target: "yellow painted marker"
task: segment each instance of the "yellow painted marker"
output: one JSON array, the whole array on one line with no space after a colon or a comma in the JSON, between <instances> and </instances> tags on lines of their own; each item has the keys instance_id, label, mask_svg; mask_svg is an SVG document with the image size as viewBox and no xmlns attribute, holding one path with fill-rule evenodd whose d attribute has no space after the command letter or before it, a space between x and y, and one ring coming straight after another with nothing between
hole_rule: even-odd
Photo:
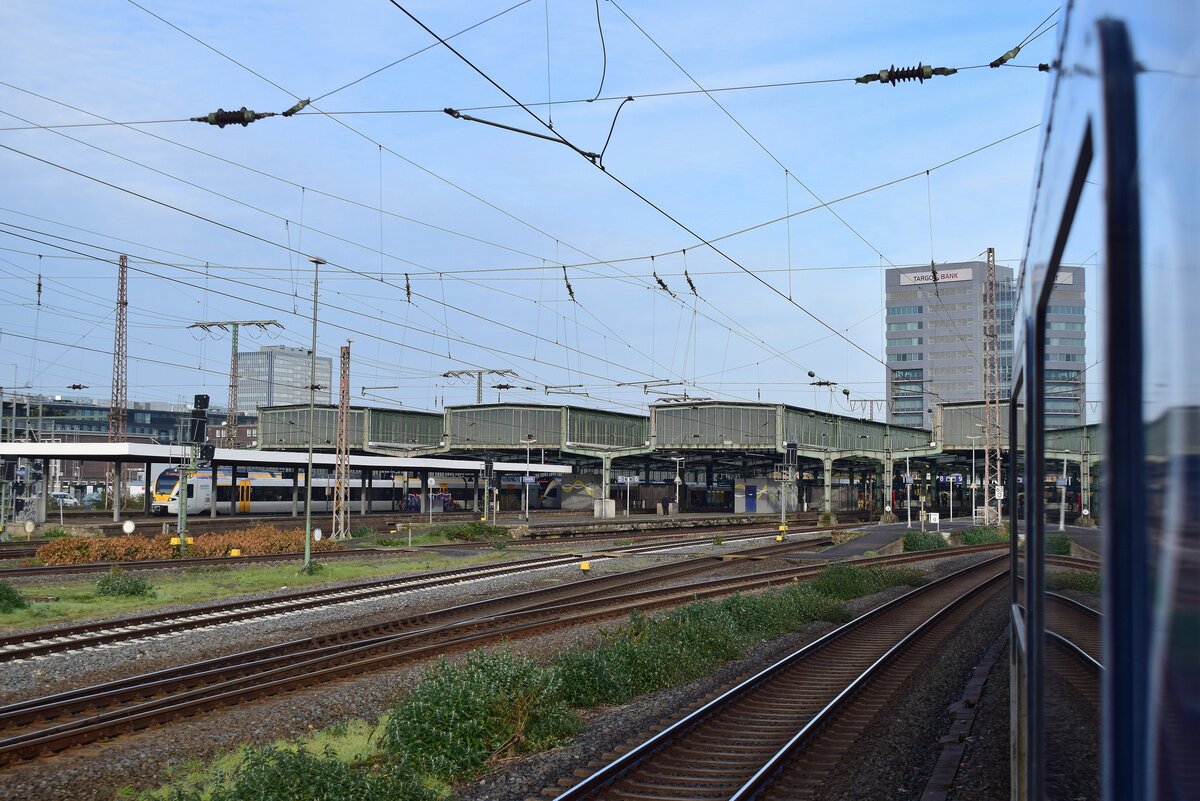
<instances>
[{"instance_id":1,"label":"yellow painted marker","mask_svg":"<svg viewBox=\"0 0 1200 801\"><path fill-rule=\"evenodd\" d=\"M580 562L580 569L582 572L586 572L590 571L590 562L586 561Z\"/></svg>"}]
</instances>

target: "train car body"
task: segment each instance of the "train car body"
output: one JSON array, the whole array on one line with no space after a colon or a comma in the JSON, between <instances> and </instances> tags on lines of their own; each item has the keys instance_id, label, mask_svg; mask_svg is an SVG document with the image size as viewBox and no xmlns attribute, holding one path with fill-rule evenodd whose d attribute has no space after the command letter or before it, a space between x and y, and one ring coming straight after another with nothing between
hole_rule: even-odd
<instances>
[{"instance_id":1,"label":"train car body","mask_svg":"<svg viewBox=\"0 0 1200 801\"><path fill-rule=\"evenodd\" d=\"M1193 0L1129 2L1070 2L1059 20L1059 47L1051 78L1026 246L1018 283L1006 486L1043 489L1012 493L1010 686L1011 690L1010 797L1024 801L1075 798L1177 801L1200 798L1194 738L1200 726L1200 353L1197 341L1200 163L1196 118L1200 111L1200 9ZM1060 576L1049 560L1064 499L1067 509L1100 526L1068 534L1077 540L1090 540L1099 555L1103 667L1097 698L1082 703L1066 674L1055 665L1060 644L1049 596ZM1054 381L1063 368L1047 357L1048 340L1070 326L1054 323L1056 293L1069 293L1066 268L1088 271L1079 314L1086 314L1087 358L1080 375L1086 383L1089 424L1098 426L1098 436L1064 445L1061 431L1049 432ZM1056 484L1064 457L1090 464L1098 481L1084 509L1077 487Z\"/></svg>"}]
</instances>

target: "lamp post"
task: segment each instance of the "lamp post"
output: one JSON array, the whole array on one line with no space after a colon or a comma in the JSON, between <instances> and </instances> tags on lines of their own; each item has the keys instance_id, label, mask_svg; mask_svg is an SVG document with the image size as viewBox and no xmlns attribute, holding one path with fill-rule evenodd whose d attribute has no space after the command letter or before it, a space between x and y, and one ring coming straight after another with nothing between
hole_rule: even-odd
<instances>
[{"instance_id":1,"label":"lamp post","mask_svg":"<svg viewBox=\"0 0 1200 801\"><path fill-rule=\"evenodd\" d=\"M678 455L677 457L671 457L675 464L675 514L678 515L680 511L680 489L682 482L680 476L680 469L686 458Z\"/></svg>"},{"instance_id":2,"label":"lamp post","mask_svg":"<svg viewBox=\"0 0 1200 801\"><path fill-rule=\"evenodd\" d=\"M311 554L313 533L312 526L313 442L315 436L315 412L316 366L318 294L319 284L319 266L326 261L315 256L307 258L314 266L313 285L312 327L310 358L310 399L308 421L309 426L305 484L305 532L303 572L307 574L312 572Z\"/></svg>"},{"instance_id":3,"label":"lamp post","mask_svg":"<svg viewBox=\"0 0 1200 801\"><path fill-rule=\"evenodd\" d=\"M976 516L976 498L975 493L976 485L975 462L975 453L976 447L975 440L981 438L981 435L965 437L972 441L971 452L972 450L971 463L971 496L972 518L972 524L975 525L977 521Z\"/></svg>"},{"instance_id":4,"label":"lamp post","mask_svg":"<svg viewBox=\"0 0 1200 801\"><path fill-rule=\"evenodd\" d=\"M905 460L906 465L905 476L905 483L906 491L905 495L906 503L907 528L911 530L911 484L910 457L906 451Z\"/></svg>"},{"instance_id":5,"label":"lamp post","mask_svg":"<svg viewBox=\"0 0 1200 801\"><path fill-rule=\"evenodd\" d=\"M532 434L527 434L522 440L525 446L527 458L526 459L526 470L524 486L524 519L527 524L529 521L529 498L530 476L529 466L530 458L530 448L531 444L537 441Z\"/></svg>"},{"instance_id":6,"label":"lamp post","mask_svg":"<svg viewBox=\"0 0 1200 801\"><path fill-rule=\"evenodd\" d=\"M1065 503L1067 484L1067 458L1066 451L1063 457L1063 467L1060 488L1060 511L1058 531L1062 532L1065 531Z\"/></svg>"}]
</instances>

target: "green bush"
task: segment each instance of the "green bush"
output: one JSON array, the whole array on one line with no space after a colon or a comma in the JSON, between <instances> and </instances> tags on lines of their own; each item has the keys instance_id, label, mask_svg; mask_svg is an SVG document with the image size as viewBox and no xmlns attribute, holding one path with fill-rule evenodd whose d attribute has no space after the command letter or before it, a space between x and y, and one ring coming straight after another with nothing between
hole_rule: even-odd
<instances>
[{"instance_id":1,"label":"green bush","mask_svg":"<svg viewBox=\"0 0 1200 801\"><path fill-rule=\"evenodd\" d=\"M41 537L45 539L52 539L70 536L68 532L62 528L52 528L43 531Z\"/></svg>"},{"instance_id":2,"label":"green bush","mask_svg":"<svg viewBox=\"0 0 1200 801\"><path fill-rule=\"evenodd\" d=\"M154 597L156 593L148 579L128 573L115 566L109 572L99 577L96 582L96 594L102 596L127 597Z\"/></svg>"},{"instance_id":3,"label":"green bush","mask_svg":"<svg viewBox=\"0 0 1200 801\"><path fill-rule=\"evenodd\" d=\"M869 595L887 588L900 585L918 586L926 582L921 571L911 568L896 568L884 566L859 567L843 564L833 564L825 568L819 576L810 583L812 589L831 597L844 600Z\"/></svg>"},{"instance_id":4,"label":"green bush","mask_svg":"<svg viewBox=\"0 0 1200 801\"><path fill-rule=\"evenodd\" d=\"M421 775L444 780L477 775L488 759L550 748L581 729L581 720L564 702L562 682L556 673L508 651L490 653L475 651L461 665L442 661L429 669L410 695L390 709L385 717L379 742L381 750L404 762Z\"/></svg>"},{"instance_id":5,"label":"green bush","mask_svg":"<svg viewBox=\"0 0 1200 801\"><path fill-rule=\"evenodd\" d=\"M1100 576L1098 572L1069 570L1050 572L1045 578L1046 587L1051 590L1074 590L1099 595L1101 587Z\"/></svg>"},{"instance_id":6,"label":"green bush","mask_svg":"<svg viewBox=\"0 0 1200 801\"><path fill-rule=\"evenodd\" d=\"M939 533L931 532L911 531L904 536L904 552L942 549L950 547L946 541Z\"/></svg>"},{"instance_id":7,"label":"green bush","mask_svg":"<svg viewBox=\"0 0 1200 801\"><path fill-rule=\"evenodd\" d=\"M384 538L376 541L375 545L379 547L399 547L407 545L406 541L396 538Z\"/></svg>"},{"instance_id":8,"label":"green bush","mask_svg":"<svg viewBox=\"0 0 1200 801\"><path fill-rule=\"evenodd\" d=\"M343 762L331 753L319 755L306 751L303 747L289 748L269 746L262 748L248 748L228 782L218 787L173 789L169 801L327 801L331 799L354 799L358 801L424 801L436 798L404 764L389 762L370 765L353 765Z\"/></svg>"},{"instance_id":9,"label":"green bush","mask_svg":"<svg viewBox=\"0 0 1200 801\"><path fill-rule=\"evenodd\" d=\"M351 536L353 538L358 538L372 536L377 533L375 529L367 525L361 525L352 529Z\"/></svg>"},{"instance_id":10,"label":"green bush","mask_svg":"<svg viewBox=\"0 0 1200 801\"><path fill-rule=\"evenodd\" d=\"M23 598L17 588L6 582L0 581L0 613L5 613L28 607L28 602Z\"/></svg>"},{"instance_id":11,"label":"green bush","mask_svg":"<svg viewBox=\"0 0 1200 801\"><path fill-rule=\"evenodd\" d=\"M1055 534L1046 538L1045 545L1045 554L1066 556L1070 554L1070 550L1071 542L1069 537L1064 534Z\"/></svg>"}]
</instances>

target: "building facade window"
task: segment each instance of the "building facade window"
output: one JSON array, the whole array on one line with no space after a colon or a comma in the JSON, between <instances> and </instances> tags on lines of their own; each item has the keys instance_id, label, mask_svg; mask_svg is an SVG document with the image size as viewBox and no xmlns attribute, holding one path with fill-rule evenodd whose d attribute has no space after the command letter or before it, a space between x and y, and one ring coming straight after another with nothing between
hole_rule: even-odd
<instances>
[{"instance_id":1,"label":"building facade window","mask_svg":"<svg viewBox=\"0 0 1200 801\"><path fill-rule=\"evenodd\" d=\"M909 321L911 322L887 323L887 331L897 331L920 330L924 329L924 323L920 321Z\"/></svg>"},{"instance_id":2,"label":"building facade window","mask_svg":"<svg viewBox=\"0 0 1200 801\"><path fill-rule=\"evenodd\" d=\"M923 313L923 306L917 305L905 306L887 307L887 315L890 316L906 315L919 314Z\"/></svg>"},{"instance_id":3,"label":"building facade window","mask_svg":"<svg viewBox=\"0 0 1200 801\"><path fill-rule=\"evenodd\" d=\"M1085 311L1083 306L1063 305L1056 305L1052 304L1047 306L1047 314L1079 315L1084 315Z\"/></svg>"},{"instance_id":4,"label":"building facade window","mask_svg":"<svg viewBox=\"0 0 1200 801\"><path fill-rule=\"evenodd\" d=\"M900 337L888 339L887 344L890 347L921 345L924 344L924 338L919 336L917 337Z\"/></svg>"},{"instance_id":5,"label":"building facade window","mask_svg":"<svg viewBox=\"0 0 1200 801\"><path fill-rule=\"evenodd\" d=\"M908 353L888 354L887 360L891 362L923 361L923 354L919 352L916 353Z\"/></svg>"}]
</instances>

